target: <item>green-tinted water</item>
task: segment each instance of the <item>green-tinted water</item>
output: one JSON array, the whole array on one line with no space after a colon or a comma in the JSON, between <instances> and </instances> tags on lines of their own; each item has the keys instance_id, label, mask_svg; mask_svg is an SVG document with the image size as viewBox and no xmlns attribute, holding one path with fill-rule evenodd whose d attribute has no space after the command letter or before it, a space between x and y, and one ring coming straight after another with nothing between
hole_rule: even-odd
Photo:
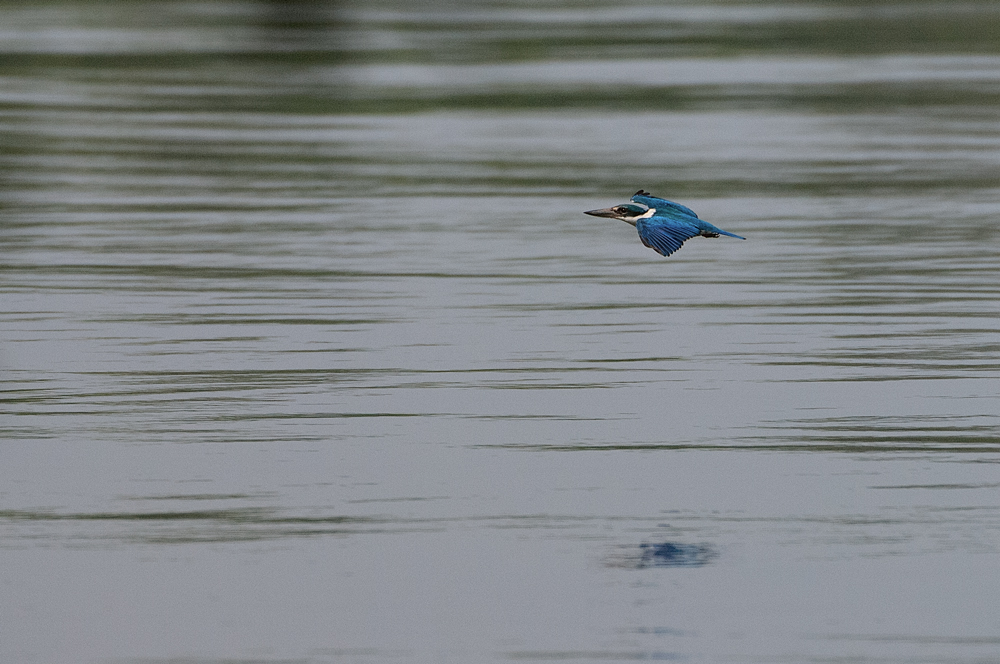
<instances>
[{"instance_id":1,"label":"green-tinted water","mask_svg":"<svg viewBox=\"0 0 1000 664\"><path fill-rule=\"evenodd\" d=\"M86 662L623 660L977 662L994 659L1000 642L995 569L1000 549L1000 394L1000 6L994 3L657 4L561 3L368 3L0 3L0 357L4 413L0 423L0 660ZM631 226L581 214L625 200L640 187L679 201L748 241L693 239L667 260L643 247Z\"/></svg>"}]
</instances>

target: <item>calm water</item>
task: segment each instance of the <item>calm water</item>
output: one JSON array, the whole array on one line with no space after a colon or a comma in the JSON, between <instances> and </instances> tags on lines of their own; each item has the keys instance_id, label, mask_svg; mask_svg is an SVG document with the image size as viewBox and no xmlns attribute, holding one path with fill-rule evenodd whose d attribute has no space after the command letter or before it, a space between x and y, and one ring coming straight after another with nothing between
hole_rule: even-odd
<instances>
[{"instance_id":1,"label":"calm water","mask_svg":"<svg viewBox=\"0 0 1000 664\"><path fill-rule=\"evenodd\" d=\"M528 2L374 3L0 3L0 377L0 661L86 663L631 661L752 662L988 662L1000 656L1000 7L996 3L655 4ZM694 239L668 260L643 247L630 226L581 214L622 201L640 187L682 202L748 241Z\"/></svg>"}]
</instances>

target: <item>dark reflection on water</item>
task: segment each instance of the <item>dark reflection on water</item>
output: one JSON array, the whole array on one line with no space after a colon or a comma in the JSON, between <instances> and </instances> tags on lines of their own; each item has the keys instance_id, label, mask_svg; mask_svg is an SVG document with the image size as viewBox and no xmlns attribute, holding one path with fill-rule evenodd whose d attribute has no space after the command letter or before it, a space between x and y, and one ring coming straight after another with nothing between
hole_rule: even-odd
<instances>
[{"instance_id":1,"label":"dark reflection on water","mask_svg":"<svg viewBox=\"0 0 1000 664\"><path fill-rule=\"evenodd\" d=\"M986 661L996 640L998 517L1000 289L1000 8L995 2L770 4L378 2L7 3L0 5L0 543L4 661L420 661L686 659L745 661ZM631 227L582 215L641 188L688 204L706 219L749 237L745 243L693 242L666 261L643 249Z\"/></svg>"},{"instance_id":2,"label":"dark reflection on water","mask_svg":"<svg viewBox=\"0 0 1000 664\"><path fill-rule=\"evenodd\" d=\"M637 569L644 569L656 567L700 567L710 563L718 556L718 552L711 545L703 544L693 544L673 542L661 542L659 543L643 543L629 550L624 550L613 556L609 557L606 562L607 566Z\"/></svg>"}]
</instances>

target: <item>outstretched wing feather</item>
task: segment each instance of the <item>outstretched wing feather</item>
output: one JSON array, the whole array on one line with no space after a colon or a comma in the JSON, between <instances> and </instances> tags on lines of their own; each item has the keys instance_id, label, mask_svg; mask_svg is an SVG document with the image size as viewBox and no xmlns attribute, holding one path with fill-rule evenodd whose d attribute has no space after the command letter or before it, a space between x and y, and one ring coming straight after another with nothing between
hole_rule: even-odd
<instances>
[{"instance_id":1,"label":"outstretched wing feather","mask_svg":"<svg viewBox=\"0 0 1000 664\"><path fill-rule=\"evenodd\" d=\"M637 230L640 238L644 245L653 249L664 256L668 256L680 249L685 241L699 234L697 227L682 224L638 223Z\"/></svg>"},{"instance_id":2,"label":"outstretched wing feather","mask_svg":"<svg viewBox=\"0 0 1000 664\"><path fill-rule=\"evenodd\" d=\"M653 196L647 192L640 190L637 194L633 195L631 200L651 208L655 208L659 210L670 210L697 218L699 217L694 211L687 207L678 203L657 197Z\"/></svg>"}]
</instances>

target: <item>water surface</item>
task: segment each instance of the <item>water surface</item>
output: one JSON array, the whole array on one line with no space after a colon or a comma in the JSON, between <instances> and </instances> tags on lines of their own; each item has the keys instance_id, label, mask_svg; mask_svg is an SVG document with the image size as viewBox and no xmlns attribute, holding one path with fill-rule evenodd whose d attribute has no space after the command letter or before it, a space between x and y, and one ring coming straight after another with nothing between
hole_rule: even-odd
<instances>
[{"instance_id":1,"label":"water surface","mask_svg":"<svg viewBox=\"0 0 1000 664\"><path fill-rule=\"evenodd\" d=\"M3 442L0 446L0 657L24 662L739 661L989 662L1000 649L998 588L1000 417L1000 226L1000 13L993 3L618 5L550 3L388 3L298 3L12 3L0 6L0 159ZM581 214L625 200L639 187L682 202L747 241L696 238L668 260L643 247L630 226Z\"/></svg>"}]
</instances>

